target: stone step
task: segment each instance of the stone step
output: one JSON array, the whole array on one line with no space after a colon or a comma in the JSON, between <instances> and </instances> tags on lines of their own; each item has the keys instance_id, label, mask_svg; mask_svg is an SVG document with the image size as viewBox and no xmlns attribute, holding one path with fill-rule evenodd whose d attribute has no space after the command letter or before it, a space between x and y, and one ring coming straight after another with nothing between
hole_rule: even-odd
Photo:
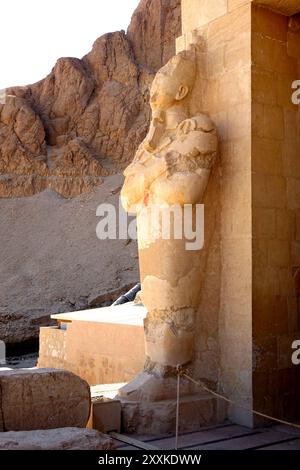
<instances>
[{"instance_id":1,"label":"stone step","mask_svg":"<svg viewBox=\"0 0 300 470\"><path fill-rule=\"evenodd\" d=\"M153 402L135 402L121 398L122 414L122 429L124 433L143 435L160 435L166 433L175 433L176 425L176 417L177 399L172 399ZM226 406L217 399L208 395L198 394L180 397L179 416L179 432L197 431L203 426L207 426L224 422L226 414Z\"/></svg>"}]
</instances>

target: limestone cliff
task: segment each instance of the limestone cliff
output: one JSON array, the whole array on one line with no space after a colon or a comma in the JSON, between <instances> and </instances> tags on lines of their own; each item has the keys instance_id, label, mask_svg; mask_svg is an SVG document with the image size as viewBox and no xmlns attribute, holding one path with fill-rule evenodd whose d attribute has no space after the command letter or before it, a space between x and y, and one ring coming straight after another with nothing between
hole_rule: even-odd
<instances>
[{"instance_id":1,"label":"limestone cliff","mask_svg":"<svg viewBox=\"0 0 300 470\"><path fill-rule=\"evenodd\" d=\"M5 198L0 201L2 262L0 266L0 338L8 343L20 343L37 338L40 326L49 324L51 314L109 304L139 280L136 243L122 240L98 240L96 236L96 207L103 202L118 205L118 193L123 181L118 173L132 159L136 149L146 132L150 115L148 102L149 86L156 70L175 52L175 36L180 35L180 0L142 0L133 17L127 34L120 32L107 34L96 40L91 52L81 59L69 58L59 59L52 71L45 79L33 85L6 90L5 104L0 105L0 197ZM53 191L69 198L65 200Z\"/></svg>"},{"instance_id":2,"label":"limestone cliff","mask_svg":"<svg viewBox=\"0 0 300 470\"><path fill-rule=\"evenodd\" d=\"M127 34L123 31L106 34L96 40L91 51L81 59L71 58L59 59L50 74L38 83L32 85L7 89L5 98L0 105L0 197L11 197L30 196L49 187L67 197L73 197L101 183L103 177L120 171L133 156L137 147L145 135L149 120L148 92L154 72L175 53L175 37L180 36L180 0L142 0L133 15Z\"/></svg>"}]
</instances>

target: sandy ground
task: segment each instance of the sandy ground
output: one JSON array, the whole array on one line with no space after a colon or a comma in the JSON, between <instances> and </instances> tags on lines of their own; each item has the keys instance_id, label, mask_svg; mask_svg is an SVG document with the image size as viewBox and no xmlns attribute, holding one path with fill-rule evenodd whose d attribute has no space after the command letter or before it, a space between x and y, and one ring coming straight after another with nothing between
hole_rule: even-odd
<instances>
[{"instance_id":1,"label":"sandy ground","mask_svg":"<svg viewBox=\"0 0 300 470\"><path fill-rule=\"evenodd\" d=\"M24 341L37 336L39 326L49 324L49 314L81 309L109 304L130 286L139 281L136 241L118 240L99 240L96 235L96 226L101 219L95 215L98 204L107 203L119 206L119 190L122 184L122 176L116 175L105 179L104 183L92 192L73 199L65 199L49 189L33 197L14 199L0 199L0 246L1 252L0 275L0 339L10 343Z\"/></svg>"}]
</instances>

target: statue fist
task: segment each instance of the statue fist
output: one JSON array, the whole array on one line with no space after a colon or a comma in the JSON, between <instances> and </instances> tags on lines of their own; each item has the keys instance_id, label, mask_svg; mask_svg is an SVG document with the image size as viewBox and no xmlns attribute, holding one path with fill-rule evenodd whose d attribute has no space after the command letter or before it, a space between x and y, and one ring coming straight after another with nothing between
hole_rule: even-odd
<instances>
[{"instance_id":1,"label":"statue fist","mask_svg":"<svg viewBox=\"0 0 300 470\"><path fill-rule=\"evenodd\" d=\"M187 119L185 120L179 124L178 129L185 134L187 134L192 131L195 131L197 128L197 121L194 119Z\"/></svg>"}]
</instances>

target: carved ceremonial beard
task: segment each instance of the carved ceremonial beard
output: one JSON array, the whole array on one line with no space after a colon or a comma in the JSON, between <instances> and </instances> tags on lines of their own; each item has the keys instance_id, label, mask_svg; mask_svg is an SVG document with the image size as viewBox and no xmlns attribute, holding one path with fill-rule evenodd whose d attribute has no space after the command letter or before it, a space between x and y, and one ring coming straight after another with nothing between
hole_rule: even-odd
<instances>
[{"instance_id":1,"label":"carved ceremonial beard","mask_svg":"<svg viewBox=\"0 0 300 470\"><path fill-rule=\"evenodd\" d=\"M187 113L185 107L182 103L176 105L167 111L158 110L154 112L152 118L148 135L146 139L145 148L150 152L152 152L159 148L162 141L170 132L176 130L179 124L187 118Z\"/></svg>"},{"instance_id":2,"label":"carved ceremonial beard","mask_svg":"<svg viewBox=\"0 0 300 470\"><path fill-rule=\"evenodd\" d=\"M163 111L157 111L153 114L147 139L146 147L148 151L153 152L159 145L159 143L166 131L166 113Z\"/></svg>"}]
</instances>

